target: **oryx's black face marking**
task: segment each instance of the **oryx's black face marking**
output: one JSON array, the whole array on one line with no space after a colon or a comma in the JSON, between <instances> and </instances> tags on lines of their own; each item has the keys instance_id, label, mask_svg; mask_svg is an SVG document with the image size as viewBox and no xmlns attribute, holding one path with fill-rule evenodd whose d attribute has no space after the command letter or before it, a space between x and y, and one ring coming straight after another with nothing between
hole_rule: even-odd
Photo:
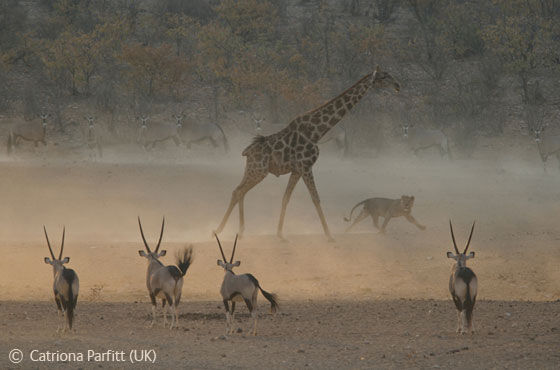
<instances>
[{"instance_id":1,"label":"oryx's black face marking","mask_svg":"<svg viewBox=\"0 0 560 370\"><path fill-rule=\"evenodd\" d=\"M533 129L534 137L535 142L539 143L541 140L541 134L544 130L544 127L542 128Z\"/></svg>"},{"instance_id":2,"label":"oryx's black face marking","mask_svg":"<svg viewBox=\"0 0 560 370\"><path fill-rule=\"evenodd\" d=\"M141 128L147 128L147 125L148 117L142 116L138 118L141 122Z\"/></svg>"},{"instance_id":3,"label":"oryx's black face marking","mask_svg":"<svg viewBox=\"0 0 560 370\"><path fill-rule=\"evenodd\" d=\"M58 258L56 258L52 250L48 236L45 226L43 226L48 248L52 259L48 257L44 258L45 263L54 266L55 270L64 268L63 265L69 262L70 258L68 257L62 258L65 236L65 228L64 226L63 231L60 252Z\"/></svg>"},{"instance_id":4,"label":"oryx's black face marking","mask_svg":"<svg viewBox=\"0 0 560 370\"><path fill-rule=\"evenodd\" d=\"M45 129L47 126L47 119L49 115L50 114L45 114L47 115L40 115L40 117L42 121L42 125Z\"/></svg>"},{"instance_id":5,"label":"oryx's black face marking","mask_svg":"<svg viewBox=\"0 0 560 370\"><path fill-rule=\"evenodd\" d=\"M409 134L409 127L411 127L407 124L403 124L405 125L402 125L403 134L404 138L407 138Z\"/></svg>"},{"instance_id":6,"label":"oryx's black face marking","mask_svg":"<svg viewBox=\"0 0 560 370\"><path fill-rule=\"evenodd\" d=\"M174 117L176 121L176 125L177 129L181 129L183 127L182 122L182 121L184 117L183 115L176 115Z\"/></svg>"},{"instance_id":7,"label":"oryx's black face marking","mask_svg":"<svg viewBox=\"0 0 560 370\"><path fill-rule=\"evenodd\" d=\"M235 261L237 262L233 263L232 264L234 256L238 238L237 234L236 237L233 248L231 257L230 258L229 263L227 260L224 253L219 239L216 234L214 234L218 243L218 244L223 260L217 260L217 265L223 267L225 271L229 271L229 272L233 273L232 268L240 266L240 261Z\"/></svg>"},{"instance_id":8,"label":"oryx's black face marking","mask_svg":"<svg viewBox=\"0 0 560 370\"><path fill-rule=\"evenodd\" d=\"M470 244L475 226L475 221L473 223L469 237L463 252L461 253L458 249L454 235L453 229L451 221L449 221L451 234L454 247L456 254L454 254L451 252L447 252L447 257L455 260L458 267L466 267L466 261L471 258L474 258L475 254L476 253L472 252L467 255L466 253Z\"/></svg>"},{"instance_id":9,"label":"oryx's black face marking","mask_svg":"<svg viewBox=\"0 0 560 370\"><path fill-rule=\"evenodd\" d=\"M157 246L153 252L150 248L145 238L142 227L141 222L138 216L138 221L142 239L146 250L147 251L141 250L138 251L139 255L146 258L150 261L153 261L161 264L159 258L166 255L166 250L158 251L160 247L163 235L165 223L165 217L163 217L161 230Z\"/></svg>"}]
</instances>

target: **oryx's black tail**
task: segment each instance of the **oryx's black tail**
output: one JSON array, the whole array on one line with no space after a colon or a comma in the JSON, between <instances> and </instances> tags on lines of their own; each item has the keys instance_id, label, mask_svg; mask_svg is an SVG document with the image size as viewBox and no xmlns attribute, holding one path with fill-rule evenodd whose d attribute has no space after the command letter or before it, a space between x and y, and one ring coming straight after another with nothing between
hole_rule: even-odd
<instances>
[{"instance_id":1,"label":"oryx's black tail","mask_svg":"<svg viewBox=\"0 0 560 370\"><path fill-rule=\"evenodd\" d=\"M256 286L261 292L266 299L271 303L271 312L274 313L279 309L278 298L276 294L265 291L260 285L257 279L251 274L246 274L249 278Z\"/></svg>"},{"instance_id":2,"label":"oryx's black tail","mask_svg":"<svg viewBox=\"0 0 560 370\"><path fill-rule=\"evenodd\" d=\"M187 272L188 269L191 265L193 261L193 253L192 255L193 250L192 245L191 246L183 248L183 250L177 254L177 266L180 271L180 276L184 276Z\"/></svg>"}]
</instances>

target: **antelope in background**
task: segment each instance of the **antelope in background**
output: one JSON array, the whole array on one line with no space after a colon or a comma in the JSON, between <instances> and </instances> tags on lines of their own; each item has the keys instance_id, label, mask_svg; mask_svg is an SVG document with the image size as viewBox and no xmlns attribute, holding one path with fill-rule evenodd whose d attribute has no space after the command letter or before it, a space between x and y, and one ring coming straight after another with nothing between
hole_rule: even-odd
<instances>
[{"instance_id":1,"label":"antelope in background","mask_svg":"<svg viewBox=\"0 0 560 370\"><path fill-rule=\"evenodd\" d=\"M210 123L201 123L192 119L187 120L185 124L182 124L182 120L186 117L183 114L175 117L178 124L181 124L181 129L180 134L183 141L189 150L192 144L196 144L205 141L210 142L214 148L218 147L221 140L225 153L229 152L229 142L223 129L219 124L214 122Z\"/></svg>"},{"instance_id":2,"label":"antelope in background","mask_svg":"<svg viewBox=\"0 0 560 370\"><path fill-rule=\"evenodd\" d=\"M143 115L138 118L141 122L141 126L139 132L137 141L147 150L154 149L157 143L162 143L172 139L176 146L179 146L181 142L178 131L178 124L162 123L148 125L147 120L148 122L149 117Z\"/></svg>"},{"instance_id":3,"label":"antelope in background","mask_svg":"<svg viewBox=\"0 0 560 370\"><path fill-rule=\"evenodd\" d=\"M62 333L65 331L67 326L72 330L74 312L77 302L79 291L79 280L77 275L74 270L65 268L63 265L69 262L70 258L66 257L62 259L65 235L65 228L63 228L62 240L58 259L54 256L47 233L45 226L43 226L46 239L52 260L48 257L44 258L45 263L53 266L54 280L53 287L55 300L58 310L59 323L57 329L58 333L60 329L60 320L62 317L63 323Z\"/></svg>"},{"instance_id":4,"label":"antelope in background","mask_svg":"<svg viewBox=\"0 0 560 370\"><path fill-rule=\"evenodd\" d=\"M560 169L560 135L555 135L545 134L545 131L550 124L543 124L545 117L545 111L537 107L527 107L525 113L525 119L526 123L519 126L523 129L527 129L532 135L539 151L539 153L545 174L547 171L546 163L549 156L555 155L557 158L559 167Z\"/></svg>"},{"instance_id":5,"label":"antelope in background","mask_svg":"<svg viewBox=\"0 0 560 370\"><path fill-rule=\"evenodd\" d=\"M145 257L148 261L148 265L146 279L146 283L152 305L152 319L151 328L156 323L156 311L157 305L156 298L161 298L162 302L162 308L164 321L163 326L165 327L167 323L167 312L166 301L169 307L173 307L172 318L169 330L178 325L178 316L177 307L180 302L184 277L193 260L192 251L192 246L184 248L177 254L176 259L177 266L172 265L166 266L158 259L166 255L166 250L158 252L163 237L165 219L163 219L158 243L154 251L152 252L145 238L140 219L138 216L139 228L146 251L140 249L138 252L141 257Z\"/></svg>"},{"instance_id":6,"label":"antelope in background","mask_svg":"<svg viewBox=\"0 0 560 370\"><path fill-rule=\"evenodd\" d=\"M546 162L549 156L555 155L558 161L559 169L560 167L560 135L544 135L545 129L548 125L545 125L537 128L533 128L534 139L537 145L541 159L543 164L544 170L546 173Z\"/></svg>"},{"instance_id":7,"label":"antelope in background","mask_svg":"<svg viewBox=\"0 0 560 370\"><path fill-rule=\"evenodd\" d=\"M419 128L406 122L402 124L403 136L406 141L411 149L417 156L419 151L433 147L437 147L442 157L447 154L449 159L452 159L447 136L440 130Z\"/></svg>"},{"instance_id":8,"label":"antelope in background","mask_svg":"<svg viewBox=\"0 0 560 370\"><path fill-rule=\"evenodd\" d=\"M225 271L225 275L220 291L226 312L226 335L234 333L234 318L236 302L244 301L250 313L253 320L252 335L256 335L257 329L257 318L258 314L257 307L257 296L259 290L271 304L271 312L274 313L278 310L278 300L277 296L262 289L257 279L251 274L236 275L231 269L240 265L240 261L233 262L238 236L236 236L230 260L228 262L224 253L218 236L214 234L216 238L223 260L217 260L217 265L223 267ZM228 305L231 300L231 309Z\"/></svg>"},{"instance_id":9,"label":"antelope in background","mask_svg":"<svg viewBox=\"0 0 560 370\"><path fill-rule=\"evenodd\" d=\"M46 137L47 119L49 114L41 115L40 116L42 122L40 126L36 122L22 123L17 125L12 128L8 134L7 151L8 155L12 154L21 140L33 142L36 151L39 142L46 146L47 144L45 139Z\"/></svg>"},{"instance_id":10,"label":"antelope in background","mask_svg":"<svg viewBox=\"0 0 560 370\"><path fill-rule=\"evenodd\" d=\"M466 261L476 255L473 251L467 255L466 253L470 244L475 224L473 223L469 237L463 252L459 252L455 239L451 221L449 221L452 239L456 255L451 252L447 252L447 257L453 259L457 262L453 265L449 282L449 289L453 300L457 309L457 318L458 320L456 332L466 333L465 329L468 325L468 332L474 333L473 323L472 325L473 310L475 305L478 287L478 283L476 275L471 269L466 266Z\"/></svg>"},{"instance_id":11,"label":"antelope in background","mask_svg":"<svg viewBox=\"0 0 560 370\"><path fill-rule=\"evenodd\" d=\"M101 159L102 155L102 151L101 136L98 130L95 125L95 118L92 116L87 116L85 117L88 122L88 126L83 130L83 134L84 140L86 146L90 152L89 153L90 157L95 157L95 151L97 151L97 154Z\"/></svg>"}]
</instances>

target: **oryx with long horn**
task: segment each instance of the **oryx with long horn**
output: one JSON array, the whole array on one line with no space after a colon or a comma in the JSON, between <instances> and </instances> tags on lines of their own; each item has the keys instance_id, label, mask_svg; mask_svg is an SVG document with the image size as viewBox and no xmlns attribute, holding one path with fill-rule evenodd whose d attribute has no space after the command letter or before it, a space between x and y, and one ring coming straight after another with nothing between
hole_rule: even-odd
<instances>
[{"instance_id":1,"label":"oryx with long horn","mask_svg":"<svg viewBox=\"0 0 560 370\"><path fill-rule=\"evenodd\" d=\"M456 255L451 252L447 252L447 257L455 260L457 262L453 265L449 283L449 289L453 300L458 311L458 324L456 332L466 333L466 325L469 332L474 333L472 321L473 311L476 300L478 285L477 277L473 271L466 266L466 261L471 258L474 258L475 253L471 252L467 255L467 251L470 244L474 229L475 223L473 222L469 238L463 252L459 252L455 239L451 221L449 221L452 239Z\"/></svg>"},{"instance_id":2,"label":"oryx with long horn","mask_svg":"<svg viewBox=\"0 0 560 370\"><path fill-rule=\"evenodd\" d=\"M79 292L79 280L77 275L73 269L69 269L63 266L65 264L69 262L70 258L66 257L62 259L65 236L65 228L63 228L62 241L58 258L56 258L51 247L45 226L43 226L48 248L52 259L48 257L44 258L45 263L53 266L54 280L53 287L55 299L58 311L59 324L57 328L57 333L60 329L60 318L63 322L62 332L65 332L67 326L71 331L74 317L74 310L76 306Z\"/></svg>"},{"instance_id":3,"label":"oryx with long horn","mask_svg":"<svg viewBox=\"0 0 560 370\"><path fill-rule=\"evenodd\" d=\"M158 259L166 255L166 250L159 251L164 230L165 218L163 218L159 239L155 250L152 252L145 238L140 219L138 216L139 227L146 251L142 250L138 250L140 257L145 257L148 261L148 265L146 279L146 284L152 304L152 321L151 326L153 326L156 320L157 297L161 298L164 321L164 328L167 322L167 310L166 301L168 306L173 308L170 330L178 325L178 316L177 307L180 302L184 277L193 260L192 251L192 246L183 248L176 256L176 260L177 266L172 265L166 266Z\"/></svg>"},{"instance_id":4,"label":"oryx with long horn","mask_svg":"<svg viewBox=\"0 0 560 370\"><path fill-rule=\"evenodd\" d=\"M103 154L102 146L102 142L99 128L95 124L95 117L89 115L84 117L88 122L87 127L84 127L82 132L85 145L89 152L89 158L95 158L96 154L101 159Z\"/></svg>"},{"instance_id":5,"label":"oryx with long horn","mask_svg":"<svg viewBox=\"0 0 560 370\"><path fill-rule=\"evenodd\" d=\"M257 279L251 274L236 275L231 269L240 265L240 261L233 262L238 236L236 236L230 260L228 262L224 253L218 236L214 234L216 238L223 260L217 260L218 266L224 267L225 273L220 292L222 296L224 305L226 312L226 335L234 333L234 315L236 302L244 301L248 308L253 320L252 335L256 335L257 327L257 318L258 314L257 307L257 296L259 290L271 304L271 312L274 313L278 310L278 300L277 296L262 289ZM228 303L231 301L231 309Z\"/></svg>"}]
</instances>

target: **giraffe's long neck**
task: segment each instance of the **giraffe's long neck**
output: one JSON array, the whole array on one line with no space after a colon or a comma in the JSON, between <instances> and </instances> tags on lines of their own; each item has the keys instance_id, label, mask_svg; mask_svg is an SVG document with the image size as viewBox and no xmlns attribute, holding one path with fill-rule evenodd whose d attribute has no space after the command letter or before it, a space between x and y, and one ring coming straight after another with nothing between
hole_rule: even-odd
<instances>
[{"instance_id":1,"label":"giraffe's long neck","mask_svg":"<svg viewBox=\"0 0 560 370\"><path fill-rule=\"evenodd\" d=\"M302 121L312 126L312 133L310 139L316 143L331 129L366 95L371 86L370 82L372 77L372 72L362 78L356 83L341 94L327 102L321 106L309 112L305 113L302 117Z\"/></svg>"}]
</instances>

